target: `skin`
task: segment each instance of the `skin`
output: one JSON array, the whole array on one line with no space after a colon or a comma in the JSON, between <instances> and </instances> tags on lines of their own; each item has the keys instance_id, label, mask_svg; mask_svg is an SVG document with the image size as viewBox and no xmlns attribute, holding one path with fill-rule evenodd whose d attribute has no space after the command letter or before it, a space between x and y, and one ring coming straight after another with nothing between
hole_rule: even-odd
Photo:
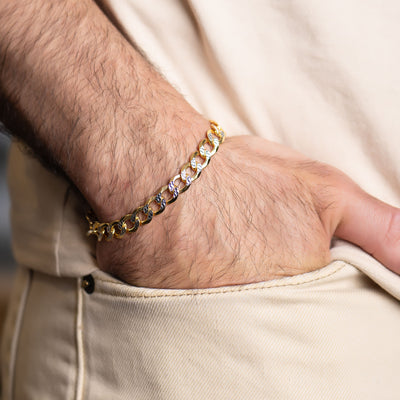
<instances>
[{"instance_id":1,"label":"skin","mask_svg":"<svg viewBox=\"0 0 400 400\"><path fill-rule=\"evenodd\" d=\"M0 118L12 133L28 143L39 156L59 171L76 186L102 222L117 219L142 204L172 177L195 149L209 127L208 120L191 107L122 35L91 0L66 0L62 2L36 0L0 1ZM357 244L396 273L400 273L400 211L366 194L351 179L335 168L306 158L292 149L256 137L240 136L227 139L197 182L172 205L149 224L123 239L97 243L97 261L100 268L131 284L150 287L179 288L200 288L256 282L312 271L330 263L329 244L334 235Z\"/></svg>"}]
</instances>

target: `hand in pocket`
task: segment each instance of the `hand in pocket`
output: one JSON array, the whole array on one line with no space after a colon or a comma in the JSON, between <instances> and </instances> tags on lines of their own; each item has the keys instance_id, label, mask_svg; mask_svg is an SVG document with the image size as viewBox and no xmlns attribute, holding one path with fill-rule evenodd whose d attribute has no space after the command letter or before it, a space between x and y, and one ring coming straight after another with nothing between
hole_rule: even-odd
<instances>
[{"instance_id":1,"label":"hand in pocket","mask_svg":"<svg viewBox=\"0 0 400 400\"><path fill-rule=\"evenodd\" d=\"M336 168L311 160L288 148L256 137L240 136L228 138L192 187L162 214L154 218L152 222L120 240L98 243L97 255L100 268L133 285L162 288L195 288L242 284L263 281L308 272L324 266L330 262L329 246L334 235L357 244L395 272L400 273L400 211L383 203L367 194L348 177Z\"/></svg>"}]
</instances>

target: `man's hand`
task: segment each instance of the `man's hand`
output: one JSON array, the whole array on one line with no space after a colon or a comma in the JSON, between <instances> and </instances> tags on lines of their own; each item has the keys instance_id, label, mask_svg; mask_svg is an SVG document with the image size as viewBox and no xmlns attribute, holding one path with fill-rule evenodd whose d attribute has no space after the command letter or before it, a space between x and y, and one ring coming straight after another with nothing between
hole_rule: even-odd
<instances>
[{"instance_id":1,"label":"man's hand","mask_svg":"<svg viewBox=\"0 0 400 400\"><path fill-rule=\"evenodd\" d=\"M343 173L333 167L307 159L301 155L283 146L256 137L242 136L227 139L202 175L189 190L162 214L154 218L151 224L141 227L137 232L122 239L99 243L97 252L99 267L129 283L141 286L171 288L198 288L258 282L311 271L324 266L330 261L329 247L333 234L359 245L395 272L400 273L400 241L399 211L373 198L362 190Z\"/></svg>"},{"instance_id":2,"label":"man's hand","mask_svg":"<svg viewBox=\"0 0 400 400\"><path fill-rule=\"evenodd\" d=\"M0 117L9 129L29 143L38 154L56 164L77 187L102 221L110 221L130 212L161 187L188 158L208 128L208 122L177 93L124 38L91 0L66 0L59 2L36 0L0 1ZM124 240L98 244L98 266L133 284L154 287L202 287L254 282L308 271L324 266L329 260L329 244L333 234L358 244L391 269L400 272L400 224L398 211L368 196L345 176L333 168L313 162L284 147L256 138L229 138L192 188L152 222Z\"/></svg>"}]
</instances>

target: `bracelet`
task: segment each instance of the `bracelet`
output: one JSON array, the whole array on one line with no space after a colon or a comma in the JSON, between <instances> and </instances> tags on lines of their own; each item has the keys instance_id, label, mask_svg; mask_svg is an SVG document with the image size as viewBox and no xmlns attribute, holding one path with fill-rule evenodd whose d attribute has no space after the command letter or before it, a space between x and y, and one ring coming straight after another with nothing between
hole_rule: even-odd
<instances>
[{"instance_id":1,"label":"bracelet","mask_svg":"<svg viewBox=\"0 0 400 400\"><path fill-rule=\"evenodd\" d=\"M190 161L182 166L179 173L172 178L169 183L161 188L156 195L150 197L146 203L120 219L109 223L101 223L92 219L92 215L87 215L86 218L89 224L89 229L86 236L96 235L99 242L103 239L110 240L113 238L121 238L127 233L131 233L137 231L140 226L150 223L154 215L160 214L165 210L166 206L176 201L180 193L184 193L200 175L203 169L207 167L212 156L217 152L219 145L223 143L226 135L222 128L214 121L210 121L210 128L206 134L206 138L199 143L198 148L190 157Z\"/></svg>"}]
</instances>

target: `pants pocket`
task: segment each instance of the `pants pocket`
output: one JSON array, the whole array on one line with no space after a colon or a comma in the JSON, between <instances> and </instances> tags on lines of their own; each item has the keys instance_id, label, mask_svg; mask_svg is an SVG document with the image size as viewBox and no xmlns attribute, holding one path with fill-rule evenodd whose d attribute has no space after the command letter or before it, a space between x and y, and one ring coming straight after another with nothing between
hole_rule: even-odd
<instances>
[{"instance_id":1,"label":"pants pocket","mask_svg":"<svg viewBox=\"0 0 400 400\"><path fill-rule=\"evenodd\" d=\"M338 399L391 399L400 389L394 366L399 357L400 311L398 303L357 268L347 262L337 260L318 271L264 283L200 290L172 290L137 288L123 283L100 271L94 272L89 290L81 290L82 320L82 339L84 399L108 398L134 399L241 399L245 398L258 399Z\"/></svg>"}]
</instances>

